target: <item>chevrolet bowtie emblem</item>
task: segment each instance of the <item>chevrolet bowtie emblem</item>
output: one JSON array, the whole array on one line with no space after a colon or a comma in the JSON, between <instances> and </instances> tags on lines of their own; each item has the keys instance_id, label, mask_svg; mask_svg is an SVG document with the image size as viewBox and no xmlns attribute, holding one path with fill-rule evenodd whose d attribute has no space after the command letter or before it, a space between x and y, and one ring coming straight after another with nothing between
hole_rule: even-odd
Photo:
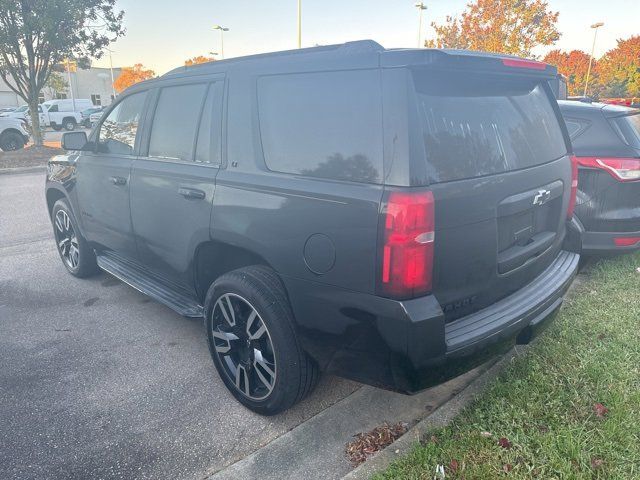
<instances>
[{"instance_id":1,"label":"chevrolet bowtie emblem","mask_svg":"<svg viewBox=\"0 0 640 480\"><path fill-rule=\"evenodd\" d=\"M533 200L533 205L543 206L551 197L551 192L547 190L539 190L535 196Z\"/></svg>"}]
</instances>

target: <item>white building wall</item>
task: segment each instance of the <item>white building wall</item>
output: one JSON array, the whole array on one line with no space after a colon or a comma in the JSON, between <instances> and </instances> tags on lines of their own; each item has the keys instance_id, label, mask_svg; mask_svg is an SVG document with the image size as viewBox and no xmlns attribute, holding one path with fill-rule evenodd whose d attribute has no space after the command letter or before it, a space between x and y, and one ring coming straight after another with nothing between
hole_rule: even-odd
<instances>
[{"instance_id":1,"label":"white building wall","mask_svg":"<svg viewBox=\"0 0 640 480\"><path fill-rule=\"evenodd\" d=\"M93 101L97 104L99 99L100 104L104 106L111 104L113 92L110 69L93 67L85 70L79 69L75 72L71 72L71 83L75 98L85 98L91 100L93 95ZM0 107L18 106L25 103L22 98L13 92L6 83L0 79ZM42 91L45 100L49 100L55 98L55 93L45 86ZM121 68L113 68L113 78L117 79L121 72ZM65 79L68 84L68 76L67 72L58 73ZM72 98L67 88L66 98Z\"/></svg>"}]
</instances>

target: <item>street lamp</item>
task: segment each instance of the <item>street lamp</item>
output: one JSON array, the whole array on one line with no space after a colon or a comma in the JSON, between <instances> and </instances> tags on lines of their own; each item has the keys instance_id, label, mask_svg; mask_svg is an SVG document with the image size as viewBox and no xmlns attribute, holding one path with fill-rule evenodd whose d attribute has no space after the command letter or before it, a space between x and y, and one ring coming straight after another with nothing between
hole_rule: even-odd
<instances>
[{"instance_id":1,"label":"street lamp","mask_svg":"<svg viewBox=\"0 0 640 480\"><path fill-rule=\"evenodd\" d=\"M605 24L602 22L597 22L590 26L590 28L594 29L594 34L593 41L590 58L587 72L585 81L585 85L583 95L585 97L587 96L587 92L590 73L592 66L592 64L598 28L603 26Z\"/></svg>"},{"instance_id":2,"label":"street lamp","mask_svg":"<svg viewBox=\"0 0 640 480\"><path fill-rule=\"evenodd\" d=\"M421 1L414 4L415 7L418 8L419 12L419 18L418 39L418 48L422 47L421 46L421 42L422 24L423 11L427 9L427 6Z\"/></svg>"},{"instance_id":3,"label":"street lamp","mask_svg":"<svg viewBox=\"0 0 640 480\"><path fill-rule=\"evenodd\" d=\"M301 4L301 0L298 0L297 5L297 44L298 48L301 48L301 10L302 6Z\"/></svg>"},{"instance_id":4,"label":"street lamp","mask_svg":"<svg viewBox=\"0 0 640 480\"><path fill-rule=\"evenodd\" d=\"M215 25L213 28L215 30L220 30L221 44L221 50L220 48L221 54L221 58L225 59L224 58L224 32L229 31L229 28L223 27L219 25Z\"/></svg>"},{"instance_id":5,"label":"street lamp","mask_svg":"<svg viewBox=\"0 0 640 480\"><path fill-rule=\"evenodd\" d=\"M116 97L116 94L114 84L114 77L113 68L112 55L113 51L111 49L107 48L106 48L109 53L110 71L111 78L112 96L112 101L114 101Z\"/></svg>"}]
</instances>

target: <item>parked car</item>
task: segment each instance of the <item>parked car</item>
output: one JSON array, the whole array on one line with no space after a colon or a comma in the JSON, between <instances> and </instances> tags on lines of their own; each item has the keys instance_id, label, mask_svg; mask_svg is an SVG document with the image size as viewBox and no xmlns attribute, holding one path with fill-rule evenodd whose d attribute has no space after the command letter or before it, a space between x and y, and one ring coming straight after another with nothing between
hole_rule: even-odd
<instances>
[{"instance_id":1,"label":"parked car","mask_svg":"<svg viewBox=\"0 0 640 480\"><path fill-rule=\"evenodd\" d=\"M0 117L0 150L5 151L9 151L18 150L24 147L29 142L29 134L27 129L26 122L18 119L7 117Z\"/></svg>"},{"instance_id":2,"label":"parked car","mask_svg":"<svg viewBox=\"0 0 640 480\"><path fill-rule=\"evenodd\" d=\"M88 138L85 132L65 133L62 146L73 153L52 158L47 169L46 197L62 262L71 274L82 278L101 268L185 316L204 318L212 359L225 384L240 403L261 414L273 414L290 407L312 390L321 370L402 392L414 392L464 372L517 341L526 343L555 314L577 270L579 256L564 242L574 203L577 170L569 155L569 139L548 83L557 69L542 63L487 54L437 50L385 50L375 42L367 41L226 60L174 71L126 90L109 108Z\"/></svg>"},{"instance_id":3,"label":"parked car","mask_svg":"<svg viewBox=\"0 0 640 480\"><path fill-rule=\"evenodd\" d=\"M82 117L81 112L89 108L94 107L90 99L60 99L58 100L50 100L42 103L42 112L40 115L40 122L42 126L49 126L58 132L63 128L69 131L74 130L78 124L82 123Z\"/></svg>"},{"instance_id":4,"label":"parked car","mask_svg":"<svg viewBox=\"0 0 640 480\"><path fill-rule=\"evenodd\" d=\"M0 108L0 117L2 113L9 113L15 111L17 107L4 107Z\"/></svg>"},{"instance_id":5,"label":"parked car","mask_svg":"<svg viewBox=\"0 0 640 480\"><path fill-rule=\"evenodd\" d=\"M102 116L104 112L104 108L102 110L92 113L89 118L90 128L91 128L99 121Z\"/></svg>"},{"instance_id":6,"label":"parked car","mask_svg":"<svg viewBox=\"0 0 640 480\"><path fill-rule=\"evenodd\" d=\"M29 112L28 105L24 104L16 108L11 111L0 113L0 117L13 118L17 120L21 120L27 122L28 122L29 118ZM38 106L38 112L42 112L41 106Z\"/></svg>"},{"instance_id":7,"label":"parked car","mask_svg":"<svg viewBox=\"0 0 640 480\"><path fill-rule=\"evenodd\" d=\"M101 106L96 106L98 107L93 107L86 109L81 112L81 123L84 127L89 129L92 128L91 115L97 113L101 112L105 108Z\"/></svg>"},{"instance_id":8,"label":"parked car","mask_svg":"<svg viewBox=\"0 0 640 480\"><path fill-rule=\"evenodd\" d=\"M575 217L584 231L582 238L583 251L590 254L620 252L640 249L640 110L626 107L598 103L564 102L560 101L559 105L569 131L579 168L578 194Z\"/></svg>"}]
</instances>

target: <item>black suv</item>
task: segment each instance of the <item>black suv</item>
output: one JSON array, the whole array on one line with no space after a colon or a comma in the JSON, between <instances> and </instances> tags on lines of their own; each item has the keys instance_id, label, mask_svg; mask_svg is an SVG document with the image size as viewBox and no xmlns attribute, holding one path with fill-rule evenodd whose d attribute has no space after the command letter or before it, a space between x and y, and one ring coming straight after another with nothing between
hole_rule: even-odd
<instances>
[{"instance_id":1,"label":"black suv","mask_svg":"<svg viewBox=\"0 0 640 480\"><path fill-rule=\"evenodd\" d=\"M640 249L640 110L627 107L584 102L560 101L559 105L569 132L579 167L579 180L575 220L583 231L582 237L583 253L590 254L619 253Z\"/></svg>"},{"instance_id":2,"label":"black suv","mask_svg":"<svg viewBox=\"0 0 640 480\"><path fill-rule=\"evenodd\" d=\"M576 171L568 153L569 137L547 81L557 75L554 68L537 62L464 52L429 50L386 50L371 40L339 45L247 57L176 69L162 77L132 86L110 107L87 139L83 131L66 134L62 142L69 153L49 161L46 197L61 258L72 275L87 276L99 267L185 316L204 317L211 355L224 383L241 403L262 414L272 414L292 406L312 389L321 370L404 392L414 392L460 373L518 340L525 341L557 310L577 268L579 256L563 247L575 196Z\"/></svg>"}]
</instances>

